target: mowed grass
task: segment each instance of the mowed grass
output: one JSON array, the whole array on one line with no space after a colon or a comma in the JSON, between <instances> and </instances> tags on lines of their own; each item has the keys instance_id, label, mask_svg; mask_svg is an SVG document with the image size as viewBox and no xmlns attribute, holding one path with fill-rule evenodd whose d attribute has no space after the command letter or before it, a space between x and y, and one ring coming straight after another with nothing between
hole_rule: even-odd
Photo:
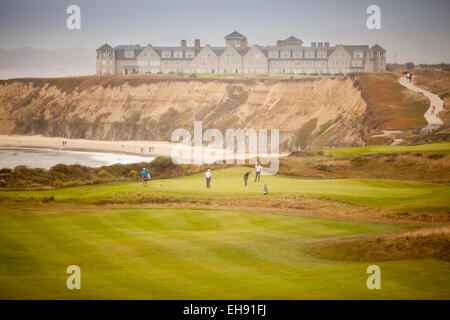
<instances>
[{"instance_id":1,"label":"mowed grass","mask_svg":"<svg viewBox=\"0 0 450 320\"><path fill-rule=\"evenodd\" d=\"M232 211L164 209L72 209L22 210L2 209L0 216L0 299L246 299L419 299L450 299L450 266L448 262L436 260L407 260L375 263L381 267L382 290L368 290L366 286L366 268L373 263L351 262L335 262L317 259L302 253L302 247L310 242L329 238L364 235L399 231L402 227L379 224ZM81 269L81 290L67 290L66 285L66 267L77 264Z\"/></svg>"},{"instance_id":2,"label":"mowed grass","mask_svg":"<svg viewBox=\"0 0 450 320\"><path fill-rule=\"evenodd\" d=\"M450 142L443 142L439 143L433 143L420 145L402 146L381 145L377 145L364 147L355 148L339 149L329 149L323 150L324 153L335 156L362 155L368 154L389 153L401 153L405 152L416 153L437 153L450 154Z\"/></svg>"},{"instance_id":3,"label":"mowed grass","mask_svg":"<svg viewBox=\"0 0 450 320\"><path fill-rule=\"evenodd\" d=\"M7 197L11 199L24 199L46 197L55 197L55 201L82 203L123 202L138 202L141 198L154 195L197 198L264 198L262 185L267 184L269 189L269 197L292 193L324 198L328 198L385 209L404 210L414 212L444 212L450 210L450 188L448 184L390 180L360 179L300 179L271 175L263 175L259 183L253 182L254 169L250 168L236 167L213 171L212 178L212 189L206 189L204 174L200 174L170 179L150 181L149 187L144 188L141 183L116 183L43 191L0 191L0 197ZM244 187L243 173L247 171L252 171L248 188Z\"/></svg>"}]
</instances>

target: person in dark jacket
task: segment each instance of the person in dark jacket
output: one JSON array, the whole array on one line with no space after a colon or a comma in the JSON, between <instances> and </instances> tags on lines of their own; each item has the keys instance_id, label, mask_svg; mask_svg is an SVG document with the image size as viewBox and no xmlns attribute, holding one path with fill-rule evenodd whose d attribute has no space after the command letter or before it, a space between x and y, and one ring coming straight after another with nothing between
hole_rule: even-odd
<instances>
[{"instance_id":1,"label":"person in dark jacket","mask_svg":"<svg viewBox=\"0 0 450 320\"><path fill-rule=\"evenodd\" d=\"M247 184L250 173L250 171L246 172L244 175L244 179L245 187L247 187Z\"/></svg>"}]
</instances>

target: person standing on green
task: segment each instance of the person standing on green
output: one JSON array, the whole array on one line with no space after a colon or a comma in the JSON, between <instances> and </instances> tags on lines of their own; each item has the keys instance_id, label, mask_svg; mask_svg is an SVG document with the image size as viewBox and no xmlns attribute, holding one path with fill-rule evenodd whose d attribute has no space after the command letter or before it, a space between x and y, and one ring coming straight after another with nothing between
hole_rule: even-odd
<instances>
[{"instance_id":1,"label":"person standing on green","mask_svg":"<svg viewBox=\"0 0 450 320\"><path fill-rule=\"evenodd\" d=\"M141 173L143 180L143 184L146 188L147 185L147 181L149 180L149 170L145 168L143 168L143 171L142 169Z\"/></svg>"},{"instance_id":2,"label":"person standing on green","mask_svg":"<svg viewBox=\"0 0 450 320\"><path fill-rule=\"evenodd\" d=\"M260 181L260 177L262 169L262 168L263 167L258 164L256 164L255 169L256 173L254 182L255 181L256 182L257 181L259 182Z\"/></svg>"},{"instance_id":3,"label":"person standing on green","mask_svg":"<svg viewBox=\"0 0 450 320\"><path fill-rule=\"evenodd\" d=\"M211 178L211 171L209 168L208 170L205 174L206 180L206 188L210 188Z\"/></svg>"},{"instance_id":4,"label":"person standing on green","mask_svg":"<svg viewBox=\"0 0 450 320\"><path fill-rule=\"evenodd\" d=\"M246 172L244 175L244 179L245 187L247 187L248 178L249 178L250 171Z\"/></svg>"}]
</instances>

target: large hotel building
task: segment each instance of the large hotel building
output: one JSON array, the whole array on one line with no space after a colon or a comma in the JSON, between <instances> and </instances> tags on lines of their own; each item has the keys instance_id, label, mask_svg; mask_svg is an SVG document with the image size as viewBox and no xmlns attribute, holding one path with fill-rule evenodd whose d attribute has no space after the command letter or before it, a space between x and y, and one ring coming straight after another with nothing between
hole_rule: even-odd
<instances>
[{"instance_id":1,"label":"large hotel building","mask_svg":"<svg viewBox=\"0 0 450 320\"><path fill-rule=\"evenodd\" d=\"M334 74L356 72L381 72L386 71L386 51L377 44L370 47L366 45L338 45L330 46L329 42L313 42L308 46L303 46L303 41L292 36L284 40L278 40L275 46L264 46L256 45L248 46L246 37L235 31L225 37L225 47L200 46L200 40L195 40L194 46L187 46L186 40L181 40L180 46L174 47L164 47L132 45L119 45L113 48L106 43L97 49L96 70L98 75L124 75L138 73L147 74L168 73L222 73L245 74L253 73L296 74Z\"/></svg>"}]
</instances>

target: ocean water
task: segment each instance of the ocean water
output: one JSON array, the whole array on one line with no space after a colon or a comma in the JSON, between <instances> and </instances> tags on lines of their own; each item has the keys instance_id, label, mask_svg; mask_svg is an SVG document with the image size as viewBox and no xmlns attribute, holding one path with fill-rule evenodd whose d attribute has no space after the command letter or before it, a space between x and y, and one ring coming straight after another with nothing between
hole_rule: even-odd
<instances>
[{"instance_id":1,"label":"ocean water","mask_svg":"<svg viewBox=\"0 0 450 320\"><path fill-rule=\"evenodd\" d=\"M17 166L22 165L32 168L41 168L48 169L57 164L64 164L69 165L74 164L78 164L91 167L98 167L106 165L110 165L119 163L126 164L140 162L151 162L155 157L149 157L133 155L110 153L76 151L35 148L0 148L0 168L13 168Z\"/></svg>"}]
</instances>

